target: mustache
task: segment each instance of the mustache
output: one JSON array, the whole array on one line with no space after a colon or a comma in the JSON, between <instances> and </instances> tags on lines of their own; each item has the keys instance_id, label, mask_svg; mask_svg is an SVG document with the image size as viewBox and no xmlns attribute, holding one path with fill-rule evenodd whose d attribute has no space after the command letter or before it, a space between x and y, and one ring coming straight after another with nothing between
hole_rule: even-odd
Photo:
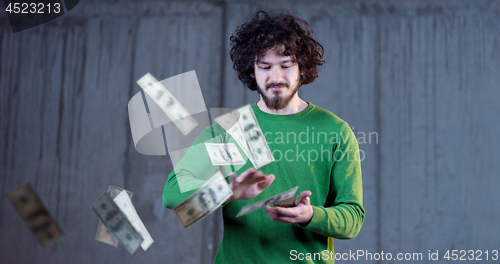
<instances>
[{"instance_id":1,"label":"mustache","mask_svg":"<svg viewBox=\"0 0 500 264\"><path fill-rule=\"evenodd\" d=\"M279 87L284 86L288 88L289 88L289 84L286 82L281 82L277 83L273 82L269 82L271 83L266 84L266 90L273 87Z\"/></svg>"}]
</instances>

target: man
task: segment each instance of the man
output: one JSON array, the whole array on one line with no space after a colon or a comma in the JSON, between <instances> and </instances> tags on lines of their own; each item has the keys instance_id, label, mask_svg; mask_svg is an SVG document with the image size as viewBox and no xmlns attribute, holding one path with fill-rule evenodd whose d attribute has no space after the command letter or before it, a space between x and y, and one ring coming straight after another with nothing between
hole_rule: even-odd
<instances>
[{"instance_id":1,"label":"man","mask_svg":"<svg viewBox=\"0 0 500 264\"><path fill-rule=\"evenodd\" d=\"M299 86L313 82L318 76L318 66L323 64L323 47L311 37L306 22L288 13L279 13L272 16L260 10L251 20L241 25L230 39L232 48L230 54L239 78L248 88L260 93L260 99L252 108L276 161L255 170L249 161L230 174L230 185L234 194L223 209L224 227L223 239L213 263L286 263L292 261L307 263L334 263L333 238L346 239L357 235L362 225L365 213L362 204L362 183L358 144L348 124L333 114L301 99L297 93ZM169 177L164 189L163 200L165 206L172 208L193 192L180 193L178 180L196 180L199 173L206 169L198 169L203 158L199 151L190 149ZM257 202L295 187L299 186L300 198L298 204L290 208L265 206L265 208L240 217L235 217L243 206ZM236 142L223 132L221 127L214 124L200 135L193 145L193 149L205 142Z\"/></svg>"}]
</instances>

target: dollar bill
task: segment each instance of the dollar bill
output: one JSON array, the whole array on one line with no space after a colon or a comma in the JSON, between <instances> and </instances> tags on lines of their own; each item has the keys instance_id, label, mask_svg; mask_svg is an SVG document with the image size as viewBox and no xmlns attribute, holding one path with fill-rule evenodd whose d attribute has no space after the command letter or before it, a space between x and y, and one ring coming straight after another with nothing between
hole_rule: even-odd
<instances>
[{"instance_id":1,"label":"dollar bill","mask_svg":"<svg viewBox=\"0 0 500 264\"><path fill-rule=\"evenodd\" d=\"M236 165L245 164L246 162L240 153L237 147L234 143L204 143L210 158L213 165Z\"/></svg>"},{"instance_id":2,"label":"dollar bill","mask_svg":"<svg viewBox=\"0 0 500 264\"><path fill-rule=\"evenodd\" d=\"M58 225L52 217L29 182L7 193L7 196L14 206L42 247L63 236L64 234Z\"/></svg>"},{"instance_id":3,"label":"dollar bill","mask_svg":"<svg viewBox=\"0 0 500 264\"><path fill-rule=\"evenodd\" d=\"M184 135L189 134L198 124L197 122L189 113L171 93L159 82L149 73L147 73L137 81L138 85L142 88L167 115L174 123Z\"/></svg>"},{"instance_id":4,"label":"dollar bill","mask_svg":"<svg viewBox=\"0 0 500 264\"><path fill-rule=\"evenodd\" d=\"M246 105L234 111L221 116L214 120L223 127L235 140L240 146L245 154L251 161L253 166L257 169L269 163L274 161L274 158L268 144L251 107L251 105Z\"/></svg>"},{"instance_id":5,"label":"dollar bill","mask_svg":"<svg viewBox=\"0 0 500 264\"><path fill-rule=\"evenodd\" d=\"M233 193L223 174L223 172L221 167L211 178L194 193L185 200L175 207L173 209L179 219L185 228L186 228L213 212L225 202Z\"/></svg>"},{"instance_id":6,"label":"dollar bill","mask_svg":"<svg viewBox=\"0 0 500 264\"><path fill-rule=\"evenodd\" d=\"M98 241L99 241L112 246L117 247L118 243L119 243L117 239L110 233L102 223L102 222L99 221L99 223L95 239Z\"/></svg>"},{"instance_id":7,"label":"dollar bill","mask_svg":"<svg viewBox=\"0 0 500 264\"><path fill-rule=\"evenodd\" d=\"M109 232L103 224L99 220L99 223L96 234L96 240L113 246L117 247L118 243L119 243L117 239ZM133 194L133 193L127 190L125 190L116 186L109 185L107 192L110 197L110 198L114 199L120 192L125 191L126 191L130 199L132 198Z\"/></svg>"},{"instance_id":8,"label":"dollar bill","mask_svg":"<svg viewBox=\"0 0 500 264\"><path fill-rule=\"evenodd\" d=\"M238 109L240 116L239 122L242 129L244 133L246 141L248 144L249 151L252 156L252 161L253 159L255 163L257 169L275 160L265 138L263 133L260 127L256 117L250 105L246 106Z\"/></svg>"},{"instance_id":9,"label":"dollar bill","mask_svg":"<svg viewBox=\"0 0 500 264\"><path fill-rule=\"evenodd\" d=\"M278 194L266 199L253 204L248 205L243 207L237 215L236 217L239 217L255 211L268 205L279 204L294 196L298 188L298 186L295 187L282 193Z\"/></svg>"},{"instance_id":10,"label":"dollar bill","mask_svg":"<svg viewBox=\"0 0 500 264\"><path fill-rule=\"evenodd\" d=\"M233 138L238 144L247 157L249 158L253 157L250 154L249 149L242 130L238 121L240 117L239 111L235 110L225 114L219 117L215 118L215 122L222 126ZM252 163L253 165L253 160Z\"/></svg>"},{"instance_id":11,"label":"dollar bill","mask_svg":"<svg viewBox=\"0 0 500 264\"><path fill-rule=\"evenodd\" d=\"M130 254L133 254L142 243L143 239L139 232L132 225L125 214L120 209L107 193L103 193L95 202L91 207L98 218L112 235L123 245Z\"/></svg>"},{"instance_id":12,"label":"dollar bill","mask_svg":"<svg viewBox=\"0 0 500 264\"><path fill-rule=\"evenodd\" d=\"M127 191L123 191L113 199L116 204L127 217L130 222L143 238L144 240L141 245L142 249L146 251L154 241L147 230L137 213L129 197L126 192Z\"/></svg>"}]
</instances>

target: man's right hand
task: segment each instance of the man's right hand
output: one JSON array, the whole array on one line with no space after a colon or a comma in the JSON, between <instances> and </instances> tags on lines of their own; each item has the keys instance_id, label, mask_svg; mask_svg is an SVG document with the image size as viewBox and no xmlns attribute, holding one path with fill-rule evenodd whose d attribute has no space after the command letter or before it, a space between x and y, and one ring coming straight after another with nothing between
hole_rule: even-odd
<instances>
[{"instance_id":1,"label":"man's right hand","mask_svg":"<svg viewBox=\"0 0 500 264\"><path fill-rule=\"evenodd\" d=\"M256 171L253 167L244 172L238 177L236 179L236 173L232 172L230 175L231 183L230 181L230 186L234 194L226 201L228 202L236 200L247 200L255 197L258 195L274 181L275 177L273 174L268 175L264 175L261 171Z\"/></svg>"}]
</instances>

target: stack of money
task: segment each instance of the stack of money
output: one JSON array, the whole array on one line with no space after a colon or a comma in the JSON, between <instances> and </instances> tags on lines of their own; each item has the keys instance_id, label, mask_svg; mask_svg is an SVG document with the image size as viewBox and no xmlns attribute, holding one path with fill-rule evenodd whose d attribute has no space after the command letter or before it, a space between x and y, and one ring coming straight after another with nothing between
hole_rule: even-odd
<instances>
[{"instance_id":1,"label":"stack of money","mask_svg":"<svg viewBox=\"0 0 500 264\"><path fill-rule=\"evenodd\" d=\"M122 244L130 254L134 253L144 240L138 231L132 225L125 214L120 209L113 200L107 193L103 193L96 201L91 208L110 233Z\"/></svg>"},{"instance_id":2,"label":"stack of money","mask_svg":"<svg viewBox=\"0 0 500 264\"><path fill-rule=\"evenodd\" d=\"M26 183L18 188L6 194L7 196L39 242L42 247L63 236L64 234L57 224L51 216L30 184L31 183Z\"/></svg>"},{"instance_id":3,"label":"stack of money","mask_svg":"<svg viewBox=\"0 0 500 264\"><path fill-rule=\"evenodd\" d=\"M222 168L220 168L211 178L194 193L185 200L175 207L173 209L179 219L185 228L186 228L213 212L225 202L233 193L223 174Z\"/></svg>"},{"instance_id":4,"label":"stack of money","mask_svg":"<svg viewBox=\"0 0 500 264\"><path fill-rule=\"evenodd\" d=\"M287 198L283 198L283 199L273 203L272 205L274 206L285 207L285 208L294 207L298 204L299 198L299 196L298 195Z\"/></svg>"},{"instance_id":5,"label":"stack of money","mask_svg":"<svg viewBox=\"0 0 500 264\"><path fill-rule=\"evenodd\" d=\"M113 246L117 247L118 243L119 243L117 239L109 232L103 224L99 220L99 224L97 230L96 236L96 240ZM107 192L111 199L114 199L117 195L123 191L124 191L124 189L114 186L109 186ZM125 190L131 200L133 193L127 190Z\"/></svg>"},{"instance_id":6,"label":"stack of money","mask_svg":"<svg viewBox=\"0 0 500 264\"><path fill-rule=\"evenodd\" d=\"M132 193L115 186L110 186L106 192L93 204L92 209L100 221L100 223L96 237L96 240L115 246L121 242L131 255L137 249L140 245L145 251L154 242L137 213L130 199Z\"/></svg>"},{"instance_id":7,"label":"stack of money","mask_svg":"<svg viewBox=\"0 0 500 264\"><path fill-rule=\"evenodd\" d=\"M294 196L298 188L298 186L282 193L278 194L266 199L250 205L244 206L237 215L236 218L247 214L270 205L287 207L291 206L295 206L298 197Z\"/></svg>"}]
</instances>

